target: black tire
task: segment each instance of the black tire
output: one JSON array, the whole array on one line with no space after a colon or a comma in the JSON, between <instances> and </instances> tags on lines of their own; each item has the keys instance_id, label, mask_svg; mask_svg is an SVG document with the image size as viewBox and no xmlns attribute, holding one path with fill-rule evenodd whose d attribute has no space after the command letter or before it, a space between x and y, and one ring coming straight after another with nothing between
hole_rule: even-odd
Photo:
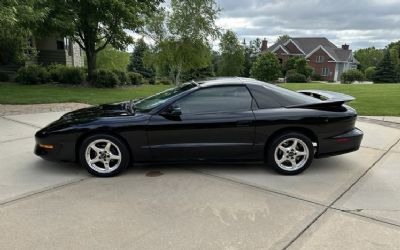
<instances>
[{"instance_id":1,"label":"black tire","mask_svg":"<svg viewBox=\"0 0 400 250\"><path fill-rule=\"evenodd\" d=\"M314 157L314 148L311 141L308 137L303 134L295 132L290 132L281 134L272 139L270 145L267 145L267 164L271 167L277 172L284 175L294 175L298 174L302 172L308 168L312 162ZM281 149L277 149L283 142L284 143L282 146L287 144L288 146L285 151ZM295 150L290 146L294 146L294 139L297 139L297 145ZM290 169L293 164L293 160L297 167L293 167L293 169ZM305 154L307 151L307 157L299 154ZM276 161L283 160L280 164ZM275 157L275 152L277 155L277 160Z\"/></svg>"},{"instance_id":2,"label":"black tire","mask_svg":"<svg viewBox=\"0 0 400 250\"><path fill-rule=\"evenodd\" d=\"M127 168L130 163L130 154L128 148L124 142L117 138L113 136L106 134L96 134L88 137L84 139L80 147L79 152L79 160L82 166L84 166L90 174L99 177L111 177L120 174L123 170ZM90 165L86 157L88 152L88 159L93 158L97 158L92 160L99 160L95 163ZM100 153L92 148L92 146L90 150L87 148L94 145L97 150L98 148ZM105 163L110 168L106 169ZM106 147L107 145L110 145L107 151ZM119 155L119 159L112 159L118 157ZM110 144L107 143L111 142Z\"/></svg>"}]
</instances>

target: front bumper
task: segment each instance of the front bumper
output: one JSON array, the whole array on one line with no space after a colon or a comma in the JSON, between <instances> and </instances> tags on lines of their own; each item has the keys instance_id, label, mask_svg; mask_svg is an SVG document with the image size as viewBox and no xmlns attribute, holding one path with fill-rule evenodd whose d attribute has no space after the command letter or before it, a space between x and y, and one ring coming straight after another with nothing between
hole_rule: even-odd
<instances>
[{"instance_id":1,"label":"front bumper","mask_svg":"<svg viewBox=\"0 0 400 250\"><path fill-rule=\"evenodd\" d=\"M343 154L355 151L359 149L360 147L363 136L363 132L358 128L354 128L354 129L346 133L329 138L320 140L319 142L318 149L316 156L316 158L319 158L331 156Z\"/></svg>"},{"instance_id":2,"label":"front bumper","mask_svg":"<svg viewBox=\"0 0 400 250\"><path fill-rule=\"evenodd\" d=\"M39 132L35 136L35 142L36 140L34 151L35 154L47 160L60 161L76 161L75 140L73 137L72 139L68 138L68 139L63 136L43 136ZM46 148L40 145L52 145L54 148Z\"/></svg>"}]
</instances>

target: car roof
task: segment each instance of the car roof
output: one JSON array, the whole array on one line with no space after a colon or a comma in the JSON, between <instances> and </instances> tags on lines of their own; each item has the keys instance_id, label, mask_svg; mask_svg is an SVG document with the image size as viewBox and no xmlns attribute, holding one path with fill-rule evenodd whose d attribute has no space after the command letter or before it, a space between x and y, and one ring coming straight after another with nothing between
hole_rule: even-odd
<instances>
[{"instance_id":1,"label":"car roof","mask_svg":"<svg viewBox=\"0 0 400 250\"><path fill-rule=\"evenodd\" d=\"M239 77L219 77L215 78L210 78L205 80L199 81L194 81L194 83L198 84L202 87L216 86L225 85L232 85L239 84L237 85L247 84L266 85L268 85L268 83L262 82L251 78Z\"/></svg>"}]
</instances>

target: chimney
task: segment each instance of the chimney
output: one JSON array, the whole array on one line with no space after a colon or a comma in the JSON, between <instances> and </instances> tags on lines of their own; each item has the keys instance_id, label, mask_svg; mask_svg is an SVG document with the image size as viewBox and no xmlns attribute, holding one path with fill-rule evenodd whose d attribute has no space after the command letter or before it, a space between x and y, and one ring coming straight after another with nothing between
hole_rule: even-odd
<instances>
[{"instance_id":1,"label":"chimney","mask_svg":"<svg viewBox=\"0 0 400 250\"><path fill-rule=\"evenodd\" d=\"M264 38L262 41L261 48L261 52L266 52L268 48L268 41Z\"/></svg>"},{"instance_id":2,"label":"chimney","mask_svg":"<svg viewBox=\"0 0 400 250\"><path fill-rule=\"evenodd\" d=\"M345 44L343 46L342 44L342 49L345 50L349 50L349 45Z\"/></svg>"}]
</instances>

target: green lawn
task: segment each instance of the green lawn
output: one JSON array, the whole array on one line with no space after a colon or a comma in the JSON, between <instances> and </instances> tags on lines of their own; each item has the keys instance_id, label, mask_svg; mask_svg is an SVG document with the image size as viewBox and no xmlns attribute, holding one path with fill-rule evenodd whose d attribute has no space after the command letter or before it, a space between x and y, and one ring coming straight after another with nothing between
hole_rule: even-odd
<instances>
[{"instance_id":1,"label":"green lawn","mask_svg":"<svg viewBox=\"0 0 400 250\"><path fill-rule=\"evenodd\" d=\"M355 108L360 115L396 116L400 116L400 84L354 84L350 85L346 84L331 84L309 83L307 84L281 84L280 86L293 90L310 89L314 89L327 90L339 92L353 96L357 99L349 103L349 105Z\"/></svg>"},{"instance_id":2,"label":"green lawn","mask_svg":"<svg viewBox=\"0 0 400 250\"><path fill-rule=\"evenodd\" d=\"M135 99L148 96L171 87L167 85L146 85L135 87L118 88L112 89L81 87L73 86L41 85L23 85L12 83L0 84L0 104L28 104L51 103L76 102L94 104L110 103L125 100Z\"/></svg>"},{"instance_id":3,"label":"green lawn","mask_svg":"<svg viewBox=\"0 0 400 250\"><path fill-rule=\"evenodd\" d=\"M93 104L107 103L144 97L171 87L164 85L146 85L138 87L110 89L101 89L82 87L69 87L53 85L39 85L31 86L8 83L0 84L0 104L29 104L42 103L77 102ZM356 97L356 100L350 103L350 106L355 107L360 115L377 115L400 116L400 84L380 84L358 85L325 84L313 83L307 84L281 84L283 87L295 90L306 89L315 89L328 90L340 92Z\"/></svg>"}]
</instances>

